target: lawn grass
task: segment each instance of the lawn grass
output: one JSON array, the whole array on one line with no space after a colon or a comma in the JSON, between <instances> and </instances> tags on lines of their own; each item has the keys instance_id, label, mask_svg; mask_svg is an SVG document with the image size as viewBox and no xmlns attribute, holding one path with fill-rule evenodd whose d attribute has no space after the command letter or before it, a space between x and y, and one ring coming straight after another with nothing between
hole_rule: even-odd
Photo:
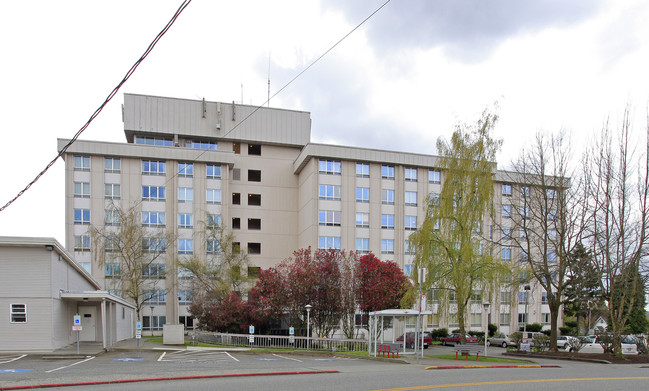
<instances>
[{"instance_id":1,"label":"lawn grass","mask_svg":"<svg viewBox=\"0 0 649 391\"><path fill-rule=\"evenodd\" d=\"M479 362L493 362L516 363L528 363L531 361L525 360L511 359L498 357L494 357L486 356L488 357L480 356ZM440 355L425 355L425 357L430 358L442 359L453 360L455 361L457 355L453 354L442 354ZM458 356L457 361L466 361L464 356ZM475 356L469 356L469 362L475 362Z\"/></svg>"}]
</instances>

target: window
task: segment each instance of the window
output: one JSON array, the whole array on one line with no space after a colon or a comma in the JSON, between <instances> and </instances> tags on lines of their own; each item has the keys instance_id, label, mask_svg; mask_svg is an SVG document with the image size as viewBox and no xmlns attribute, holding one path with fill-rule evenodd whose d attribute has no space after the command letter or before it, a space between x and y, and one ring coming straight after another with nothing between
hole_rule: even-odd
<instances>
[{"instance_id":1,"label":"window","mask_svg":"<svg viewBox=\"0 0 649 391\"><path fill-rule=\"evenodd\" d=\"M158 264L152 263L142 267L142 274L143 278L154 279L165 279L166 266L163 264Z\"/></svg>"},{"instance_id":2,"label":"window","mask_svg":"<svg viewBox=\"0 0 649 391\"><path fill-rule=\"evenodd\" d=\"M119 263L106 263L105 266L105 277L108 278L120 278L121 274L121 268Z\"/></svg>"},{"instance_id":3,"label":"window","mask_svg":"<svg viewBox=\"0 0 649 391\"><path fill-rule=\"evenodd\" d=\"M178 188L178 202L181 203L188 203L193 201L193 189L191 188L184 188L180 187L182 188Z\"/></svg>"},{"instance_id":4,"label":"window","mask_svg":"<svg viewBox=\"0 0 649 391\"><path fill-rule=\"evenodd\" d=\"M193 254L193 240L191 239L179 239L178 242L178 253L181 254Z\"/></svg>"},{"instance_id":5,"label":"window","mask_svg":"<svg viewBox=\"0 0 649 391\"><path fill-rule=\"evenodd\" d=\"M501 251L501 258L502 260L507 262L511 261L511 255L512 251L511 248L502 248Z\"/></svg>"},{"instance_id":6,"label":"window","mask_svg":"<svg viewBox=\"0 0 649 391\"><path fill-rule=\"evenodd\" d=\"M259 277L259 273L261 268L257 266L249 266L248 269L248 277L253 278L257 278Z\"/></svg>"},{"instance_id":7,"label":"window","mask_svg":"<svg viewBox=\"0 0 649 391\"><path fill-rule=\"evenodd\" d=\"M248 245L248 254L261 254L261 243L253 243L249 242Z\"/></svg>"},{"instance_id":8,"label":"window","mask_svg":"<svg viewBox=\"0 0 649 391\"><path fill-rule=\"evenodd\" d=\"M429 183L434 184L440 184L441 182L441 171L435 170L429 170Z\"/></svg>"},{"instance_id":9,"label":"window","mask_svg":"<svg viewBox=\"0 0 649 391\"><path fill-rule=\"evenodd\" d=\"M260 206L261 204L261 195L259 194L248 194L248 205L251 206Z\"/></svg>"},{"instance_id":10,"label":"window","mask_svg":"<svg viewBox=\"0 0 649 391\"><path fill-rule=\"evenodd\" d=\"M162 227L166 225L166 217L165 212L149 212L143 211L141 215L142 217L142 225L149 227Z\"/></svg>"},{"instance_id":11,"label":"window","mask_svg":"<svg viewBox=\"0 0 649 391\"><path fill-rule=\"evenodd\" d=\"M356 251L360 253L369 253L369 238L356 238Z\"/></svg>"},{"instance_id":12,"label":"window","mask_svg":"<svg viewBox=\"0 0 649 391\"><path fill-rule=\"evenodd\" d=\"M546 189L546 197L549 199L555 199L557 196L557 190L555 189Z\"/></svg>"},{"instance_id":13,"label":"window","mask_svg":"<svg viewBox=\"0 0 649 391\"><path fill-rule=\"evenodd\" d=\"M337 185L319 185L319 198L329 200L341 200L341 187Z\"/></svg>"},{"instance_id":14,"label":"window","mask_svg":"<svg viewBox=\"0 0 649 391\"><path fill-rule=\"evenodd\" d=\"M181 228L193 228L193 215L189 213L179 213L178 216L178 227Z\"/></svg>"},{"instance_id":15,"label":"window","mask_svg":"<svg viewBox=\"0 0 649 391\"><path fill-rule=\"evenodd\" d=\"M179 279L189 279L194 277L194 275L192 271L184 267L180 266L178 266L177 271L177 275Z\"/></svg>"},{"instance_id":16,"label":"window","mask_svg":"<svg viewBox=\"0 0 649 391\"><path fill-rule=\"evenodd\" d=\"M439 199L440 195L437 193L430 193L428 202L432 205L438 205L439 203Z\"/></svg>"},{"instance_id":17,"label":"window","mask_svg":"<svg viewBox=\"0 0 649 391\"><path fill-rule=\"evenodd\" d=\"M75 171L89 171L90 169L90 157L88 156L74 156L73 163L73 167Z\"/></svg>"},{"instance_id":18,"label":"window","mask_svg":"<svg viewBox=\"0 0 649 391\"><path fill-rule=\"evenodd\" d=\"M529 197L530 193L530 189L529 186L521 186L520 191L521 189L521 197L524 198L525 198Z\"/></svg>"},{"instance_id":19,"label":"window","mask_svg":"<svg viewBox=\"0 0 649 391\"><path fill-rule=\"evenodd\" d=\"M394 215L392 214L382 214L381 219L381 228L386 229L394 229Z\"/></svg>"},{"instance_id":20,"label":"window","mask_svg":"<svg viewBox=\"0 0 649 391\"><path fill-rule=\"evenodd\" d=\"M166 161L160 161L142 160L142 175L164 175L166 172Z\"/></svg>"},{"instance_id":21,"label":"window","mask_svg":"<svg viewBox=\"0 0 649 391\"><path fill-rule=\"evenodd\" d=\"M90 210L88 209L74 209L74 224L90 225Z\"/></svg>"},{"instance_id":22,"label":"window","mask_svg":"<svg viewBox=\"0 0 649 391\"><path fill-rule=\"evenodd\" d=\"M104 161L105 159L104 171L110 173L119 173L121 170L121 159L119 158L105 158Z\"/></svg>"},{"instance_id":23,"label":"window","mask_svg":"<svg viewBox=\"0 0 649 391\"><path fill-rule=\"evenodd\" d=\"M339 237L320 236L318 240L318 248L321 249L333 249L340 250L340 245L341 245L340 241L340 237Z\"/></svg>"},{"instance_id":24,"label":"window","mask_svg":"<svg viewBox=\"0 0 649 391\"><path fill-rule=\"evenodd\" d=\"M394 240L390 239L382 239L381 242L381 253L384 254L394 254Z\"/></svg>"},{"instance_id":25,"label":"window","mask_svg":"<svg viewBox=\"0 0 649 391\"><path fill-rule=\"evenodd\" d=\"M556 218L557 214L557 210L555 209L549 209L548 213L547 214L547 219L550 221L554 221Z\"/></svg>"},{"instance_id":26,"label":"window","mask_svg":"<svg viewBox=\"0 0 649 391\"><path fill-rule=\"evenodd\" d=\"M104 238L104 251L107 252L114 252L118 251L119 248L120 250L120 241L118 237L112 234L111 234Z\"/></svg>"},{"instance_id":27,"label":"window","mask_svg":"<svg viewBox=\"0 0 649 391\"><path fill-rule=\"evenodd\" d=\"M544 324L550 324L551 316L551 314L549 313L541 313L541 323Z\"/></svg>"},{"instance_id":28,"label":"window","mask_svg":"<svg viewBox=\"0 0 649 391\"><path fill-rule=\"evenodd\" d=\"M405 181L416 182L417 182L417 169L415 168L405 168Z\"/></svg>"},{"instance_id":29,"label":"window","mask_svg":"<svg viewBox=\"0 0 649 391\"><path fill-rule=\"evenodd\" d=\"M206 224L208 228L215 228L221 226L221 215L208 214L206 220Z\"/></svg>"},{"instance_id":30,"label":"window","mask_svg":"<svg viewBox=\"0 0 649 391\"><path fill-rule=\"evenodd\" d=\"M105 209L104 221L104 225L111 226L117 226L121 224L121 215L119 210L111 209Z\"/></svg>"},{"instance_id":31,"label":"window","mask_svg":"<svg viewBox=\"0 0 649 391\"><path fill-rule=\"evenodd\" d=\"M206 166L207 170L207 178L210 179L221 179L221 166L219 165L209 165L209 164Z\"/></svg>"},{"instance_id":32,"label":"window","mask_svg":"<svg viewBox=\"0 0 649 391\"><path fill-rule=\"evenodd\" d=\"M151 145L160 146L169 146L169 147L173 146L173 143L171 139L167 139L152 137L144 137L136 136L135 139L135 144Z\"/></svg>"},{"instance_id":33,"label":"window","mask_svg":"<svg viewBox=\"0 0 649 391\"><path fill-rule=\"evenodd\" d=\"M528 292L526 291L521 291L519 292L519 296L518 303L521 304L526 304L528 295Z\"/></svg>"},{"instance_id":34,"label":"window","mask_svg":"<svg viewBox=\"0 0 649 391\"><path fill-rule=\"evenodd\" d=\"M240 193L232 193L232 204L235 205L240 205Z\"/></svg>"},{"instance_id":35,"label":"window","mask_svg":"<svg viewBox=\"0 0 649 391\"><path fill-rule=\"evenodd\" d=\"M470 323L471 327L481 327L482 325L482 313L471 313L470 316Z\"/></svg>"},{"instance_id":36,"label":"window","mask_svg":"<svg viewBox=\"0 0 649 391\"><path fill-rule=\"evenodd\" d=\"M248 147L248 155L254 155L261 156L261 145L259 144L249 144Z\"/></svg>"},{"instance_id":37,"label":"window","mask_svg":"<svg viewBox=\"0 0 649 391\"><path fill-rule=\"evenodd\" d=\"M502 205L501 214L502 218L511 218L512 206L510 205Z\"/></svg>"},{"instance_id":38,"label":"window","mask_svg":"<svg viewBox=\"0 0 649 391\"><path fill-rule=\"evenodd\" d=\"M144 296L149 298L145 301L148 305L154 305L159 304L157 305L165 304L166 302L166 291L164 290L145 290L144 292ZM160 325L160 328L162 328L162 325ZM161 317L159 318L163 318L165 317Z\"/></svg>"},{"instance_id":39,"label":"window","mask_svg":"<svg viewBox=\"0 0 649 391\"><path fill-rule=\"evenodd\" d=\"M191 296L192 298L191 291L189 290L180 290L178 291L179 303L181 305L189 305L192 303Z\"/></svg>"},{"instance_id":40,"label":"window","mask_svg":"<svg viewBox=\"0 0 649 391\"><path fill-rule=\"evenodd\" d=\"M163 329L163 325L166 324L166 316L143 316L142 320L143 320L142 327L143 325L143 329L148 330L161 330Z\"/></svg>"},{"instance_id":41,"label":"window","mask_svg":"<svg viewBox=\"0 0 649 391\"><path fill-rule=\"evenodd\" d=\"M234 154L240 154L240 143L233 143L233 146L232 144Z\"/></svg>"},{"instance_id":42,"label":"window","mask_svg":"<svg viewBox=\"0 0 649 391\"><path fill-rule=\"evenodd\" d=\"M319 160L319 173L324 174L337 175L341 175L341 162L339 161L323 160Z\"/></svg>"},{"instance_id":43,"label":"window","mask_svg":"<svg viewBox=\"0 0 649 391\"><path fill-rule=\"evenodd\" d=\"M410 242L407 238L404 242L404 247L406 256L407 255L414 255L415 253L415 247L413 244L412 246Z\"/></svg>"},{"instance_id":44,"label":"window","mask_svg":"<svg viewBox=\"0 0 649 391\"><path fill-rule=\"evenodd\" d=\"M405 205L408 206L417 206L417 192L406 191L405 194Z\"/></svg>"},{"instance_id":45,"label":"window","mask_svg":"<svg viewBox=\"0 0 649 391\"><path fill-rule=\"evenodd\" d=\"M238 168L233 168L232 171L232 180L235 181L240 181L240 169Z\"/></svg>"},{"instance_id":46,"label":"window","mask_svg":"<svg viewBox=\"0 0 649 391\"><path fill-rule=\"evenodd\" d=\"M394 179L394 166L388 165L382 165L382 178L385 179Z\"/></svg>"},{"instance_id":47,"label":"window","mask_svg":"<svg viewBox=\"0 0 649 391\"><path fill-rule=\"evenodd\" d=\"M319 225L332 226L341 226L341 212L332 210L319 210Z\"/></svg>"},{"instance_id":48,"label":"window","mask_svg":"<svg viewBox=\"0 0 649 391\"><path fill-rule=\"evenodd\" d=\"M162 238L142 238L142 247L143 251L148 252L160 253L166 251L166 240Z\"/></svg>"},{"instance_id":49,"label":"window","mask_svg":"<svg viewBox=\"0 0 649 391\"><path fill-rule=\"evenodd\" d=\"M215 143L210 142L194 141L186 141L185 146L185 147L190 148L196 149L213 150L217 150L217 144Z\"/></svg>"},{"instance_id":50,"label":"window","mask_svg":"<svg viewBox=\"0 0 649 391\"><path fill-rule=\"evenodd\" d=\"M509 313L500 313L499 321L500 325L509 325L511 321L511 314Z\"/></svg>"},{"instance_id":51,"label":"window","mask_svg":"<svg viewBox=\"0 0 649 391\"><path fill-rule=\"evenodd\" d=\"M233 217L232 220L232 229L240 229L241 224L240 222L240 218L238 217Z\"/></svg>"},{"instance_id":52,"label":"window","mask_svg":"<svg viewBox=\"0 0 649 391\"><path fill-rule=\"evenodd\" d=\"M207 242L207 253L210 254L219 254L221 253L221 249L219 241L215 239L208 239Z\"/></svg>"},{"instance_id":53,"label":"window","mask_svg":"<svg viewBox=\"0 0 649 391\"><path fill-rule=\"evenodd\" d=\"M527 323L527 314L525 313L519 313L518 316L518 323L520 324Z\"/></svg>"},{"instance_id":54,"label":"window","mask_svg":"<svg viewBox=\"0 0 649 391\"><path fill-rule=\"evenodd\" d=\"M120 184L112 184L108 183L106 184L105 185L105 198L108 199L119 199L121 195L121 188Z\"/></svg>"},{"instance_id":55,"label":"window","mask_svg":"<svg viewBox=\"0 0 649 391\"><path fill-rule=\"evenodd\" d=\"M178 175L182 177L193 177L194 169L193 163L179 163L178 168Z\"/></svg>"},{"instance_id":56,"label":"window","mask_svg":"<svg viewBox=\"0 0 649 391\"><path fill-rule=\"evenodd\" d=\"M261 182L261 170L248 170L248 181L251 182Z\"/></svg>"},{"instance_id":57,"label":"window","mask_svg":"<svg viewBox=\"0 0 649 391\"><path fill-rule=\"evenodd\" d=\"M356 202L367 203L369 203L369 188L363 187L357 187L356 190Z\"/></svg>"},{"instance_id":58,"label":"window","mask_svg":"<svg viewBox=\"0 0 649 391\"><path fill-rule=\"evenodd\" d=\"M248 218L248 230L261 230L261 219L257 218Z\"/></svg>"},{"instance_id":59,"label":"window","mask_svg":"<svg viewBox=\"0 0 649 391\"><path fill-rule=\"evenodd\" d=\"M165 196L165 186L142 186L142 199L149 201L164 201L166 197Z\"/></svg>"},{"instance_id":60,"label":"window","mask_svg":"<svg viewBox=\"0 0 649 391\"><path fill-rule=\"evenodd\" d=\"M209 204L221 204L221 190L217 189L207 189L206 192L206 202Z\"/></svg>"},{"instance_id":61,"label":"window","mask_svg":"<svg viewBox=\"0 0 649 391\"><path fill-rule=\"evenodd\" d=\"M511 196L512 194L512 185L510 184L502 184L502 195L505 196Z\"/></svg>"},{"instance_id":62,"label":"window","mask_svg":"<svg viewBox=\"0 0 649 391\"><path fill-rule=\"evenodd\" d=\"M356 214L356 227L359 228L369 228L369 213L365 213L359 212L357 213Z\"/></svg>"},{"instance_id":63,"label":"window","mask_svg":"<svg viewBox=\"0 0 649 391\"><path fill-rule=\"evenodd\" d=\"M26 304L10 304L10 323L27 323L27 317Z\"/></svg>"},{"instance_id":64,"label":"window","mask_svg":"<svg viewBox=\"0 0 649 391\"><path fill-rule=\"evenodd\" d=\"M74 251L79 252L86 251L90 251L90 236L88 235L81 235L77 236L74 236Z\"/></svg>"},{"instance_id":65,"label":"window","mask_svg":"<svg viewBox=\"0 0 649 391\"><path fill-rule=\"evenodd\" d=\"M542 292L542 304L548 304L547 292Z\"/></svg>"},{"instance_id":66,"label":"window","mask_svg":"<svg viewBox=\"0 0 649 391\"><path fill-rule=\"evenodd\" d=\"M74 182L74 197L77 198L89 198L90 196L90 183L86 182Z\"/></svg>"},{"instance_id":67,"label":"window","mask_svg":"<svg viewBox=\"0 0 649 391\"><path fill-rule=\"evenodd\" d=\"M363 163L357 163L356 166L356 175L357 177L368 178L370 177L370 171L369 164Z\"/></svg>"},{"instance_id":68,"label":"window","mask_svg":"<svg viewBox=\"0 0 649 391\"><path fill-rule=\"evenodd\" d=\"M382 204L394 205L395 201L394 194L394 190L388 189L382 189Z\"/></svg>"},{"instance_id":69,"label":"window","mask_svg":"<svg viewBox=\"0 0 649 391\"><path fill-rule=\"evenodd\" d=\"M502 240L507 241L511 240L512 238L512 228L510 227L501 227L501 234Z\"/></svg>"},{"instance_id":70,"label":"window","mask_svg":"<svg viewBox=\"0 0 649 391\"><path fill-rule=\"evenodd\" d=\"M501 291L500 294L500 304L503 305L510 305L511 303L511 292L507 291Z\"/></svg>"},{"instance_id":71,"label":"window","mask_svg":"<svg viewBox=\"0 0 649 391\"><path fill-rule=\"evenodd\" d=\"M404 226L406 230L416 230L417 228L417 216L410 216L406 215L404 220Z\"/></svg>"},{"instance_id":72,"label":"window","mask_svg":"<svg viewBox=\"0 0 649 391\"><path fill-rule=\"evenodd\" d=\"M556 261L557 259L557 257L556 252L552 251L548 251L546 257L547 261L551 263Z\"/></svg>"},{"instance_id":73,"label":"window","mask_svg":"<svg viewBox=\"0 0 649 391\"><path fill-rule=\"evenodd\" d=\"M529 207L520 207L520 216L522 220L528 219L529 217Z\"/></svg>"}]
</instances>

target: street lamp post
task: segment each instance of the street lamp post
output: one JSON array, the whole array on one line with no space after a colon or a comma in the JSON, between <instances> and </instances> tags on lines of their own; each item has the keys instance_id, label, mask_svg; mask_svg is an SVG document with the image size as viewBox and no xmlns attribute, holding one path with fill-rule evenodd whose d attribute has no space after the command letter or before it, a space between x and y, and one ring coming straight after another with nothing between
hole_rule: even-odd
<instances>
[{"instance_id":1,"label":"street lamp post","mask_svg":"<svg viewBox=\"0 0 649 391\"><path fill-rule=\"evenodd\" d=\"M587 335L590 335L591 323L591 319L592 303L589 299L587 303L587 304L589 312L588 319L588 326Z\"/></svg>"},{"instance_id":2,"label":"street lamp post","mask_svg":"<svg viewBox=\"0 0 649 391\"><path fill-rule=\"evenodd\" d=\"M525 310L524 329L524 334L526 331L526 326L528 319L528 300L529 292L531 288L530 285L526 285L524 286L525 296Z\"/></svg>"},{"instance_id":3,"label":"street lamp post","mask_svg":"<svg viewBox=\"0 0 649 391\"><path fill-rule=\"evenodd\" d=\"M307 312L307 331L306 329L307 335L307 349L310 349L310 312L312 308L313 307L309 304L308 303L305 307Z\"/></svg>"},{"instance_id":4,"label":"street lamp post","mask_svg":"<svg viewBox=\"0 0 649 391\"><path fill-rule=\"evenodd\" d=\"M484 350L484 356L487 357L488 333L489 335L488 324L489 326L488 319L488 314L490 303L491 302L485 301L487 302L483 302L483 305L485 313L485 326L484 345L485 343Z\"/></svg>"},{"instance_id":5,"label":"street lamp post","mask_svg":"<svg viewBox=\"0 0 649 391\"><path fill-rule=\"evenodd\" d=\"M152 337L153 335L153 312L155 307L152 304L150 307L151 312L150 325L150 331Z\"/></svg>"}]
</instances>

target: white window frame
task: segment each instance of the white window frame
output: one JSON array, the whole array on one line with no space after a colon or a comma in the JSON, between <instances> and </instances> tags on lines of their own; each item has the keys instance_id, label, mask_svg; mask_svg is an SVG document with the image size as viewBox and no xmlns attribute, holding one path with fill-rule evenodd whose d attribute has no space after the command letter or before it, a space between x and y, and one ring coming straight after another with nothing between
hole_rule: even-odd
<instances>
[{"instance_id":1,"label":"white window frame","mask_svg":"<svg viewBox=\"0 0 649 391\"><path fill-rule=\"evenodd\" d=\"M502 195L508 197L512 195L512 186L513 185L504 183L503 185L502 183Z\"/></svg>"},{"instance_id":2,"label":"white window frame","mask_svg":"<svg viewBox=\"0 0 649 391\"><path fill-rule=\"evenodd\" d=\"M221 204L222 202L222 194L220 189L207 189L206 192L206 200L207 204Z\"/></svg>"},{"instance_id":3,"label":"white window frame","mask_svg":"<svg viewBox=\"0 0 649 391\"><path fill-rule=\"evenodd\" d=\"M512 205L510 204L503 204L501 208L501 218L511 218L512 216Z\"/></svg>"},{"instance_id":4,"label":"white window frame","mask_svg":"<svg viewBox=\"0 0 649 391\"><path fill-rule=\"evenodd\" d=\"M90 223L90 209L84 209L80 208L82 209L74 209L73 214L74 212L73 220L74 224L81 225L89 225ZM79 218L77 218L77 213L79 213Z\"/></svg>"},{"instance_id":5,"label":"white window frame","mask_svg":"<svg viewBox=\"0 0 649 391\"><path fill-rule=\"evenodd\" d=\"M178 228L193 228L193 214L189 213L179 213L178 216Z\"/></svg>"},{"instance_id":6,"label":"white window frame","mask_svg":"<svg viewBox=\"0 0 649 391\"><path fill-rule=\"evenodd\" d=\"M394 205L395 203L395 191L392 189L382 189L381 193L382 195L382 201L381 199L382 204L389 205Z\"/></svg>"},{"instance_id":7,"label":"white window frame","mask_svg":"<svg viewBox=\"0 0 649 391\"><path fill-rule=\"evenodd\" d=\"M178 203L189 203L193 202L193 188L187 187L179 187L178 190Z\"/></svg>"},{"instance_id":8,"label":"white window frame","mask_svg":"<svg viewBox=\"0 0 649 391\"><path fill-rule=\"evenodd\" d=\"M404 194L405 200L405 205L408 206L417 206L417 192L415 191L405 191L405 196Z\"/></svg>"},{"instance_id":9,"label":"white window frame","mask_svg":"<svg viewBox=\"0 0 649 391\"><path fill-rule=\"evenodd\" d=\"M72 249L76 252L80 252L89 251L91 250L91 242L90 235L85 234L83 235L75 235L74 238L74 249Z\"/></svg>"},{"instance_id":10,"label":"white window frame","mask_svg":"<svg viewBox=\"0 0 649 391\"><path fill-rule=\"evenodd\" d=\"M370 194L369 189L368 187L356 187L356 202L365 203L369 203L369 198ZM359 199L359 192L360 190L360 195L361 197ZM366 198L364 197L367 196Z\"/></svg>"},{"instance_id":11,"label":"white window frame","mask_svg":"<svg viewBox=\"0 0 649 391\"><path fill-rule=\"evenodd\" d=\"M356 252L366 254L364 253L369 253L369 238L356 238Z\"/></svg>"},{"instance_id":12,"label":"white window frame","mask_svg":"<svg viewBox=\"0 0 649 391\"><path fill-rule=\"evenodd\" d=\"M394 218L395 214L382 214L381 217L381 228L384 229L394 229L395 227Z\"/></svg>"},{"instance_id":13,"label":"white window frame","mask_svg":"<svg viewBox=\"0 0 649 391\"><path fill-rule=\"evenodd\" d=\"M319 210L318 224L325 226L341 226L341 211L333 210Z\"/></svg>"},{"instance_id":14,"label":"white window frame","mask_svg":"<svg viewBox=\"0 0 649 391\"><path fill-rule=\"evenodd\" d=\"M24 303L10 303L10 323L15 324L20 324L27 323L27 305Z\"/></svg>"},{"instance_id":15,"label":"white window frame","mask_svg":"<svg viewBox=\"0 0 649 391\"><path fill-rule=\"evenodd\" d=\"M319 160L319 174L336 175L341 175L341 168L342 164L341 161L331 160Z\"/></svg>"},{"instance_id":16,"label":"white window frame","mask_svg":"<svg viewBox=\"0 0 649 391\"><path fill-rule=\"evenodd\" d=\"M142 221L142 226L149 227L162 227L166 226L166 212L141 211Z\"/></svg>"},{"instance_id":17,"label":"white window frame","mask_svg":"<svg viewBox=\"0 0 649 391\"><path fill-rule=\"evenodd\" d=\"M407 230L416 230L417 228L417 216L415 215L405 215L404 218L404 228Z\"/></svg>"},{"instance_id":18,"label":"white window frame","mask_svg":"<svg viewBox=\"0 0 649 391\"><path fill-rule=\"evenodd\" d=\"M434 184L441 184L441 171L437 170L429 170L429 176L428 174L429 182L429 183Z\"/></svg>"},{"instance_id":19,"label":"white window frame","mask_svg":"<svg viewBox=\"0 0 649 391\"><path fill-rule=\"evenodd\" d=\"M121 172L121 159L119 158L115 158L105 157L104 170L105 172L110 173L117 173Z\"/></svg>"},{"instance_id":20,"label":"white window frame","mask_svg":"<svg viewBox=\"0 0 649 391\"><path fill-rule=\"evenodd\" d=\"M193 177L194 170L194 166L193 163L178 163L178 176L181 177Z\"/></svg>"},{"instance_id":21,"label":"white window frame","mask_svg":"<svg viewBox=\"0 0 649 391\"><path fill-rule=\"evenodd\" d=\"M406 167L404 171L405 179L405 181L410 182L417 182L417 168L410 168Z\"/></svg>"},{"instance_id":22,"label":"white window frame","mask_svg":"<svg viewBox=\"0 0 649 391\"><path fill-rule=\"evenodd\" d=\"M142 175L166 175L166 161L148 160L142 160Z\"/></svg>"},{"instance_id":23,"label":"white window frame","mask_svg":"<svg viewBox=\"0 0 649 391\"><path fill-rule=\"evenodd\" d=\"M91 163L90 156L82 155L75 155L73 158L73 167L74 171L90 171L91 166L90 165Z\"/></svg>"},{"instance_id":24,"label":"white window frame","mask_svg":"<svg viewBox=\"0 0 649 391\"><path fill-rule=\"evenodd\" d=\"M166 201L166 190L165 186L142 185L142 200L147 201ZM147 189L149 195L145 197L145 189ZM154 193L151 189L155 189ZM155 195L151 194L155 193Z\"/></svg>"},{"instance_id":25,"label":"white window frame","mask_svg":"<svg viewBox=\"0 0 649 391\"><path fill-rule=\"evenodd\" d=\"M221 165L210 165L208 164L206 168L206 175L208 179L221 179Z\"/></svg>"},{"instance_id":26,"label":"white window frame","mask_svg":"<svg viewBox=\"0 0 649 391\"><path fill-rule=\"evenodd\" d=\"M392 239L382 239L381 242L381 253L384 254L394 254L394 240Z\"/></svg>"},{"instance_id":27,"label":"white window frame","mask_svg":"<svg viewBox=\"0 0 649 391\"><path fill-rule=\"evenodd\" d=\"M321 249L331 249L340 250L341 248L341 238L339 237L327 236L320 236L318 239L318 248Z\"/></svg>"},{"instance_id":28,"label":"white window frame","mask_svg":"<svg viewBox=\"0 0 649 391\"><path fill-rule=\"evenodd\" d=\"M88 182L74 182L73 185L74 193L74 197L77 198L90 198L90 183Z\"/></svg>"},{"instance_id":29,"label":"white window frame","mask_svg":"<svg viewBox=\"0 0 649 391\"><path fill-rule=\"evenodd\" d=\"M361 212L356 212L356 227L359 228L369 228L369 213Z\"/></svg>"},{"instance_id":30,"label":"white window frame","mask_svg":"<svg viewBox=\"0 0 649 391\"><path fill-rule=\"evenodd\" d=\"M178 239L178 254L193 254L193 239Z\"/></svg>"},{"instance_id":31,"label":"white window frame","mask_svg":"<svg viewBox=\"0 0 649 391\"><path fill-rule=\"evenodd\" d=\"M105 183L104 188L104 198L107 199L120 199L121 197L121 186L120 184L110 183Z\"/></svg>"},{"instance_id":32,"label":"white window frame","mask_svg":"<svg viewBox=\"0 0 649 391\"><path fill-rule=\"evenodd\" d=\"M319 199L330 200L341 200L341 186L337 185L332 185L320 184L319 187Z\"/></svg>"},{"instance_id":33,"label":"white window frame","mask_svg":"<svg viewBox=\"0 0 649 391\"><path fill-rule=\"evenodd\" d=\"M395 167L392 165L382 165L381 171L382 175L382 179L387 179L394 180L395 178Z\"/></svg>"},{"instance_id":34,"label":"white window frame","mask_svg":"<svg viewBox=\"0 0 649 391\"><path fill-rule=\"evenodd\" d=\"M365 178L369 178L370 176L370 168L369 164L365 163L356 163L356 176L358 177Z\"/></svg>"}]
</instances>

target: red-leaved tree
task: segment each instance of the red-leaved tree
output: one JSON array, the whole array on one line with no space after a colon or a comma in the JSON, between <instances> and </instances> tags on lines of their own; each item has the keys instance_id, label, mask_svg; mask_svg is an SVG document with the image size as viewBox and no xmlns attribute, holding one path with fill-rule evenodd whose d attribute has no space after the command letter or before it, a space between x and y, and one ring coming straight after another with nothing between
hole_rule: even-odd
<instances>
[{"instance_id":1,"label":"red-leaved tree","mask_svg":"<svg viewBox=\"0 0 649 391\"><path fill-rule=\"evenodd\" d=\"M402 298L411 285L401 269L394 261L382 261L371 253L361 257L359 261L359 271L358 275L359 281L358 294L360 311L366 313L387 309L400 307L400 302Z\"/></svg>"}]
</instances>

